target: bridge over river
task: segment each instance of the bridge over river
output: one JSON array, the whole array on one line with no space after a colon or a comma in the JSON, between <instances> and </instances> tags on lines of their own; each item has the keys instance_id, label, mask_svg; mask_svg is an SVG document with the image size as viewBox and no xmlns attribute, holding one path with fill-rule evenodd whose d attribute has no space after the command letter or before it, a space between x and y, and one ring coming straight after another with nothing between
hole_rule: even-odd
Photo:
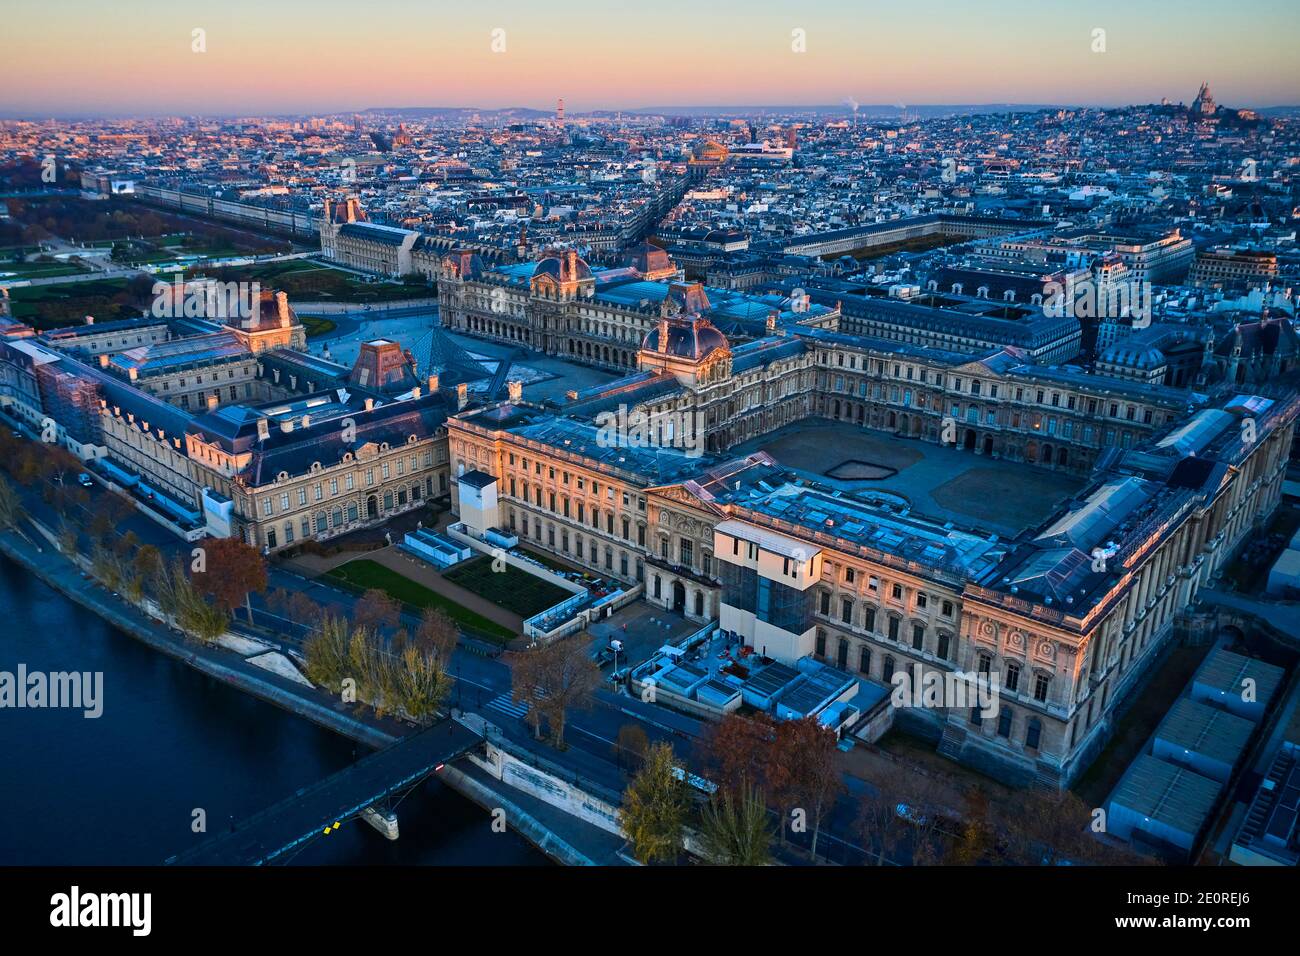
<instances>
[{"instance_id":1,"label":"bridge over river","mask_svg":"<svg viewBox=\"0 0 1300 956\"><path fill-rule=\"evenodd\" d=\"M167 865L248 866L270 864L325 832L326 828L363 815L375 823L376 812L390 796L415 786L447 762L481 745L484 737L454 719L448 719L407 737L298 792L236 825L231 831L214 836L194 848L167 859Z\"/></svg>"}]
</instances>

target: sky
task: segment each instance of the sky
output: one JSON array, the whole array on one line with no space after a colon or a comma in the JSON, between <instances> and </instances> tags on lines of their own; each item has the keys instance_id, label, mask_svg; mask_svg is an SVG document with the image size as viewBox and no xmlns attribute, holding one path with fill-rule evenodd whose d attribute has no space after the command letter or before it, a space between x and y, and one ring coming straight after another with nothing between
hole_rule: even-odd
<instances>
[{"instance_id":1,"label":"sky","mask_svg":"<svg viewBox=\"0 0 1300 956\"><path fill-rule=\"evenodd\" d=\"M662 106L761 105L1042 103L1109 106L1169 100L1191 102L1201 81L1209 81L1217 101L1237 108L1300 104L1300 4L1293 0L847 0L651 0L230 0L5 0L0 11L0 116L327 113L402 106L552 107L563 96L568 112Z\"/></svg>"}]
</instances>

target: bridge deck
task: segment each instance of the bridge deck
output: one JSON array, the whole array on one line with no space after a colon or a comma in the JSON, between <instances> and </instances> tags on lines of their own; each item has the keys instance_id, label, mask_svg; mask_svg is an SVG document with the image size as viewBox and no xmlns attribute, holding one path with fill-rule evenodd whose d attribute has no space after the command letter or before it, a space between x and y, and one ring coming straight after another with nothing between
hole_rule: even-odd
<instances>
[{"instance_id":1,"label":"bridge deck","mask_svg":"<svg viewBox=\"0 0 1300 956\"><path fill-rule=\"evenodd\" d=\"M167 860L168 865L263 865L322 833L327 825L352 818L369 806L423 779L441 764L467 752L481 742L482 736L449 718L366 757L243 821L232 831L214 836L197 846Z\"/></svg>"}]
</instances>

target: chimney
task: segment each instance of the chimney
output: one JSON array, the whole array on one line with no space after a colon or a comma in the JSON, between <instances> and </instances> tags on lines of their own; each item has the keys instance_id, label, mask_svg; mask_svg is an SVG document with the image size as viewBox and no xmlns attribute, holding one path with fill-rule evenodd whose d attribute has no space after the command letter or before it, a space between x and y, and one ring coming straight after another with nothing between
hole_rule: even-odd
<instances>
[{"instance_id":1,"label":"chimney","mask_svg":"<svg viewBox=\"0 0 1300 956\"><path fill-rule=\"evenodd\" d=\"M508 394L508 398L511 403L520 403L522 400L522 391L523 383L519 380L515 380L507 382Z\"/></svg>"},{"instance_id":2,"label":"chimney","mask_svg":"<svg viewBox=\"0 0 1300 956\"><path fill-rule=\"evenodd\" d=\"M461 383L456 386L457 404L457 410L463 410L468 402L468 391L466 383Z\"/></svg>"},{"instance_id":3,"label":"chimney","mask_svg":"<svg viewBox=\"0 0 1300 956\"><path fill-rule=\"evenodd\" d=\"M107 368L109 364L110 360L110 356L106 353L99 356L99 364L101 368Z\"/></svg>"},{"instance_id":4,"label":"chimney","mask_svg":"<svg viewBox=\"0 0 1300 956\"><path fill-rule=\"evenodd\" d=\"M765 329L767 334L772 336L776 331L776 316L773 314L769 314L766 319Z\"/></svg>"},{"instance_id":5,"label":"chimney","mask_svg":"<svg viewBox=\"0 0 1300 956\"><path fill-rule=\"evenodd\" d=\"M656 351L663 353L667 353L668 341L668 323L666 318L661 318L659 323L657 344Z\"/></svg>"},{"instance_id":6,"label":"chimney","mask_svg":"<svg viewBox=\"0 0 1300 956\"><path fill-rule=\"evenodd\" d=\"M135 367L128 368L129 379L133 382L137 380L138 372Z\"/></svg>"},{"instance_id":7,"label":"chimney","mask_svg":"<svg viewBox=\"0 0 1300 956\"><path fill-rule=\"evenodd\" d=\"M206 405L209 412L213 411L219 406L219 398L215 395L208 395Z\"/></svg>"},{"instance_id":8,"label":"chimney","mask_svg":"<svg viewBox=\"0 0 1300 956\"><path fill-rule=\"evenodd\" d=\"M265 441L269 436L269 424L268 420L264 418L257 419L257 432L259 440Z\"/></svg>"},{"instance_id":9,"label":"chimney","mask_svg":"<svg viewBox=\"0 0 1300 956\"><path fill-rule=\"evenodd\" d=\"M416 386L416 387L412 389L412 398L416 399L420 398L422 393L420 387Z\"/></svg>"},{"instance_id":10,"label":"chimney","mask_svg":"<svg viewBox=\"0 0 1300 956\"><path fill-rule=\"evenodd\" d=\"M432 374L428 376L427 382L428 392L431 394L436 393L439 389L439 376L436 374Z\"/></svg>"},{"instance_id":11,"label":"chimney","mask_svg":"<svg viewBox=\"0 0 1300 956\"><path fill-rule=\"evenodd\" d=\"M84 318L85 325L93 325L95 321L93 315L86 315Z\"/></svg>"},{"instance_id":12,"label":"chimney","mask_svg":"<svg viewBox=\"0 0 1300 956\"><path fill-rule=\"evenodd\" d=\"M365 401L364 407L366 411L372 411L374 407L374 398L366 398Z\"/></svg>"},{"instance_id":13,"label":"chimney","mask_svg":"<svg viewBox=\"0 0 1300 956\"><path fill-rule=\"evenodd\" d=\"M302 428L306 429L310 426L311 420L310 415L304 415L302 419Z\"/></svg>"},{"instance_id":14,"label":"chimney","mask_svg":"<svg viewBox=\"0 0 1300 956\"><path fill-rule=\"evenodd\" d=\"M294 424L292 419L283 419L280 423L282 433L288 433L293 432Z\"/></svg>"},{"instance_id":15,"label":"chimney","mask_svg":"<svg viewBox=\"0 0 1300 956\"><path fill-rule=\"evenodd\" d=\"M275 294L275 299L278 319L280 328L289 328L292 323L286 292L280 291Z\"/></svg>"}]
</instances>

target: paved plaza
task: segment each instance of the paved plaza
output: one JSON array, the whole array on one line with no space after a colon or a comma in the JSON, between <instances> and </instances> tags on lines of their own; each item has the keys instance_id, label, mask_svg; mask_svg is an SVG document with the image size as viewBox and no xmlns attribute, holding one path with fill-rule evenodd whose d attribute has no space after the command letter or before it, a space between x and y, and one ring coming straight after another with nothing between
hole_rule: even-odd
<instances>
[{"instance_id":1,"label":"paved plaza","mask_svg":"<svg viewBox=\"0 0 1300 956\"><path fill-rule=\"evenodd\" d=\"M800 422L736 448L738 455L762 449L785 466L827 486L849 492L885 491L905 498L916 512L937 519L1013 535L1045 519L1056 504L1074 495L1085 483L1085 478L1021 463L985 457L973 452L907 439L844 422L816 420ZM894 474L875 479L830 478L829 472L845 475L844 462L857 462L896 470Z\"/></svg>"}]
</instances>

